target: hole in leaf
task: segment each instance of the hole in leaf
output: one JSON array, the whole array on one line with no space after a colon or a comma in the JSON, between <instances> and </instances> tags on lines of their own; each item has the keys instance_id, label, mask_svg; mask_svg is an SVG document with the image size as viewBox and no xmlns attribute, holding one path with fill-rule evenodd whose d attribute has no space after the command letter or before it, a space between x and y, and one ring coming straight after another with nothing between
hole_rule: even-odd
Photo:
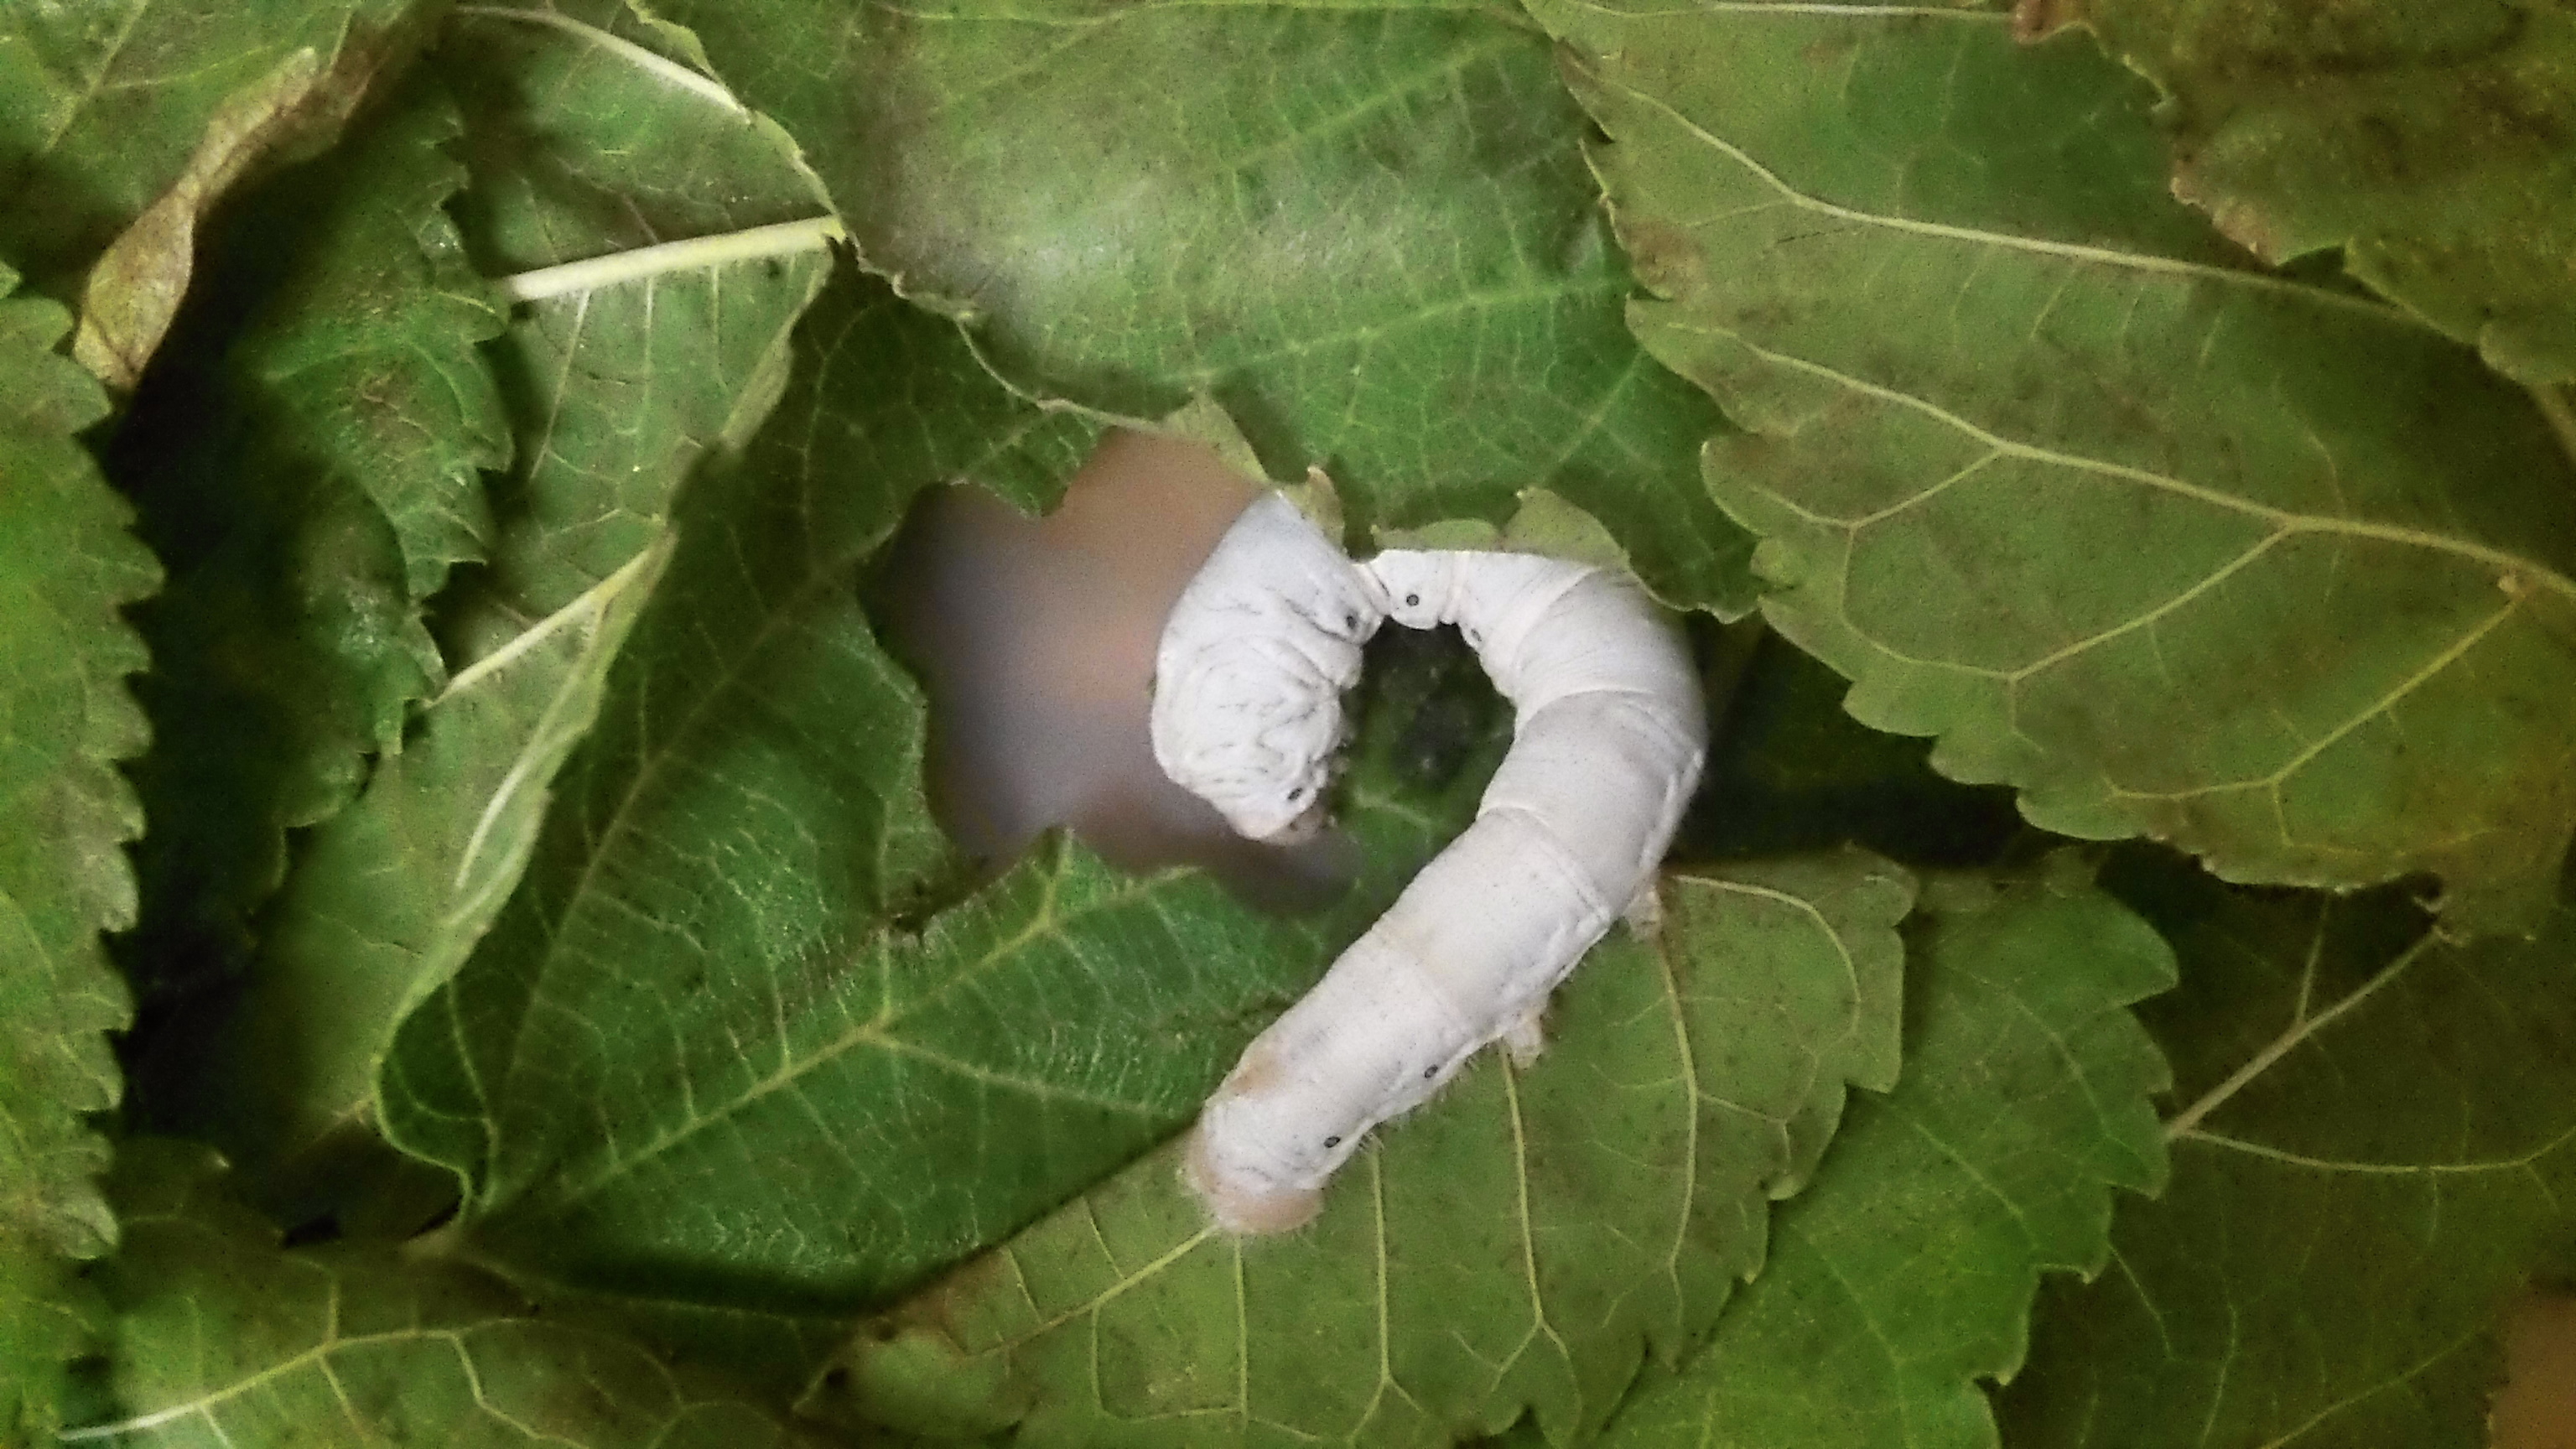
<instances>
[{"instance_id":1,"label":"hole in leaf","mask_svg":"<svg viewBox=\"0 0 2576 1449\"><path fill-rule=\"evenodd\" d=\"M1249 903L1274 910L1308 910L1337 896L1355 865L1353 848L1333 834L1296 846L1261 845L1236 836L1214 810L1165 778L1152 757L1148 728L1155 647L1172 603L1257 488L1198 445L1113 431L1073 479L1052 513L1032 519L981 486L933 488L918 501L870 589L889 647L922 679L930 704L929 784L939 822L988 875L1001 873L1043 829L1062 824L1119 867L1140 872L1180 864L1204 865Z\"/></svg>"}]
</instances>

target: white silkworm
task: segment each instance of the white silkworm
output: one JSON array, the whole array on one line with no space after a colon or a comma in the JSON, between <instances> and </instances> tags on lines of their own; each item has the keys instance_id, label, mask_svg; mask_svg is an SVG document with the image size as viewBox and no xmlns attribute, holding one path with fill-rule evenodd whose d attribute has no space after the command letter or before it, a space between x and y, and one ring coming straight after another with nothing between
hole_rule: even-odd
<instances>
[{"instance_id":1,"label":"white silkworm","mask_svg":"<svg viewBox=\"0 0 2576 1449\"><path fill-rule=\"evenodd\" d=\"M1363 646L1388 612L1383 594L1284 496L1273 492L1240 515L1177 601L1158 645L1150 727L1155 758L1168 777L1216 807L1238 833L1260 840L1293 840L1320 822L1335 755L1344 737L1340 693L1360 677Z\"/></svg>"},{"instance_id":2,"label":"white silkworm","mask_svg":"<svg viewBox=\"0 0 2576 1449\"><path fill-rule=\"evenodd\" d=\"M1321 982L1254 1040L1203 1109L1184 1172L1221 1227L1241 1234L1288 1230L1314 1214L1324 1185L1374 1127L1423 1103L1477 1050L1501 1038L1520 1055L1536 1049L1536 1020L1549 995L1632 901L1651 897L1655 870L1701 773L1706 741L1704 703L1679 632L1630 580L1589 565L1517 553L1389 551L1357 567L1276 494L1246 512L1181 598L1164 633L1154 725L1157 754L1175 779L1218 805L1239 828L1260 835L1314 811L1340 734L1339 691L1357 676L1358 650L1384 613L1410 628L1456 623L1516 713L1514 742L1481 800L1477 819L1412 881L1392 908L1339 958Z\"/></svg>"}]
</instances>

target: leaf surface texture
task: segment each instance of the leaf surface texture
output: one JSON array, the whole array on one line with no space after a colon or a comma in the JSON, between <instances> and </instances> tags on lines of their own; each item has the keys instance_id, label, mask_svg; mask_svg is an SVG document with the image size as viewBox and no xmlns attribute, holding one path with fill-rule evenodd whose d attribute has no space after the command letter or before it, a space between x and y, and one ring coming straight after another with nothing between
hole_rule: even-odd
<instances>
[{"instance_id":1,"label":"leaf surface texture","mask_svg":"<svg viewBox=\"0 0 2576 1449\"><path fill-rule=\"evenodd\" d=\"M106 1269L104 1289L119 1310L109 1378L124 1417L70 1432L67 1441L182 1446L413 1442L590 1449L702 1446L706 1449L785 1449L811 1442L777 1414L724 1384L674 1371L606 1324L541 1312L498 1279L470 1267L374 1244L283 1251L269 1223L228 1196L220 1161L201 1148L146 1138L118 1165L120 1195L133 1226L125 1251Z\"/></svg>"},{"instance_id":2,"label":"leaf surface texture","mask_svg":"<svg viewBox=\"0 0 2576 1449\"><path fill-rule=\"evenodd\" d=\"M143 643L118 612L158 585L158 565L128 530L131 514L75 435L101 419L107 403L94 382L56 350L70 324L59 305L15 293L18 277L0 265L0 821L0 1048L0 1439L41 1436L54 1426L61 1368L82 1346L86 1326L71 1262L103 1255L117 1242L117 1222L96 1184L111 1150L86 1117L118 1105L124 1080L106 1039L131 1019L130 993L103 953L99 933L132 923L136 888L122 846L142 828L134 793L115 766L143 748L146 727L124 679L147 664Z\"/></svg>"},{"instance_id":3,"label":"leaf surface texture","mask_svg":"<svg viewBox=\"0 0 2576 1449\"><path fill-rule=\"evenodd\" d=\"M2496 1322L2529 1279L2564 1261L2576 1175L2576 1079L2566 981L2576 957L2576 922L2562 909L2535 939L2491 938L2462 946L2430 933L2420 908L2393 891L2340 899L2232 891L2164 860L2137 859L2107 879L2175 941L2186 987L2143 1012L2176 1065L2178 1084L2165 1116L2174 1176L2161 1200L2126 1204L2113 1230L2114 1268L2090 1286L2055 1285L2042 1302L2031 1367L2002 1397L2010 1444L2360 1447L2367 1444L2473 1449L2487 1444L2489 1398L2501 1374Z\"/></svg>"},{"instance_id":4,"label":"leaf surface texture","mask_svg":"<svg viewBox=\"0 0 2576 1449\"><path fill-rule=\"evenodd\" d=\"M1659 938L1600 945L1557 996L1547 1054L1526 1070L1487 1056L1417 1117L1392 1126L1332 1183L1319 1221L1289 1237L1229 1240L1210 1226L1164 1151L1148 1157L858 1334L815 1406L945 1435L1018 1423L1022 1444L1331 1443L1432 1446L1509 1427L1526 1409L1557 1443L1597 1430L1650 1347L1668 1356L1709 1323L1739 1281L1762 1268L1771 1201L1802 1187L1842 1113L1846 1084L1892 1085L1903 958L1893 927L1913 902L1909 876L1857 851L1667 878Z\"/></svg>"},{"instance_id":5,"label":"leaf surface texture","mask_svg":"<svg viewBox=\"0 0 2576 1449\"><path fill-rule=\"evenodd\" d=\"M1998 14L1747 7L1636 15L1542 4L1578 50L1570 75L1612 140L1597 155L1615 214L1656 296L1633 320L1656 354L1709 389L1747 431L1708 448L1709 488L1760 536L1768 619L1856 682L1848 707L1878 729L1939 736L1934 763L1956 779L2014 784L2033 823L2082 838L2153 834L2203 856L2230 879L2341 887L2438 872L2464 925L2527 924L2548 901L2576 807L2567 698L2576 695L2576 473L2527 395L2397 312L2338 289L2232 265L2160 191L2158 150L2140 87L2072 36L2025 51Z\"/></svg>"},{"instance_id":6,"label":"leaf surface texture","mask_svg":"<svg viewBox=\"0 0 2576 1449\"><path fill-rule=\"evenodd\" d=\"M2576 292L2566 267L2576 230L2576 15L2527 0L2464 0L2440 4L2371 0L2319 14L2257 3L2185 4L2172 0L2086 0L2076 12L2114 54L2156 81L2168 96L2161 115L2173 142L2173 193L2207 212L2222 230L2273 263L2336 248L2353 274L2447 333L2475 345L2497 369L2530 384L2562 387L2576 382Z\"/></svg>"},{"instance_id":7,"label":"leaf surface texture","mask_svg":"<svg viewBox=\"0 0 2576 1449\"><path fill-rule=\"evenodd\" d=\"M1226 406L1276 479L1326 466L1360 526L1474 515L1501 522L1522 487L1550 488L1609 525L1649 584L1672 601L1740 613L1750 598L1745 538L1692 487L1686 454L1719 420L1705 401L1652 365L1618 326L1630 276L1602 221L1577 148L1582 123L1553 76L1547 44L1511 9L1478 5L1219 7L984 0L918 6L683 2L653 10L696 31L719 74L788 127L814 160L865 259L910 296L967 320L983 356L1019 389L1129 419L1160 419L1202 395Z\"/></svg>"}]
</instances>

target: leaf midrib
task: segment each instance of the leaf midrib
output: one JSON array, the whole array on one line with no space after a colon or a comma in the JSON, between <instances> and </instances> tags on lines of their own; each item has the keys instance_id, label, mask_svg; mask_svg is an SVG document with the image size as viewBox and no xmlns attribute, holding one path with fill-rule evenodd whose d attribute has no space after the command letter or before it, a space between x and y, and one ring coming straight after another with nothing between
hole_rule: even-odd
<instances>
[{"instance_id":1,"label":"leaf midrib","mask_svg":"<svg viewBox=\"0 0 2576 1449\"><path fill-rule=\"evenodd\" d=\"M1728 339L1763 361L1805 373L1862 395L1911 409L1982 444L1993 453L2151 488L2270 523L2277 532L2263 542L2307 534L2368 539L2461 558L2540 584L2576 603L2576 581L2553 567L2502 548L2396 524L2299 512L2261 503L2174 476L2054 449L1995 433L1927 399L1847 374L1818 362L1759 345L1726 328L1677 321L1678 329ZM1789 511L1818 526L1852 532L1930 498L1974 469L1974 464L1893 505L1854 521L1816 513L1768 487L1762 491ZM1969 671L2006 680L2016 672L1979 668Z\"/></svg>"},{"instance_id":2,"label":"leaf midrib","mask_svg":"<svg viewBox=\"0 0 2576 1449\"><path fill-rule=\"evenodd\" d=\"M1783 204L1817 215L1869 227L2011 251L2053 256L2111 269L2184 276L2251 290L2277 293L2450 341L2445 335L2413 315L2370 299L2267 273L2098 246L2022 236L1847 207L1799 190L1740 148L1697 123L1670 102L1633 87L1597 68L1587 72L1594 81L1657 113L1779 195ZM1937 11L1950 19L1989 24L2004 24L2010 16L1998 11ZM1844 13L1841 7L1821 6L1788 14Z\"/></svg>"}]
</instances>

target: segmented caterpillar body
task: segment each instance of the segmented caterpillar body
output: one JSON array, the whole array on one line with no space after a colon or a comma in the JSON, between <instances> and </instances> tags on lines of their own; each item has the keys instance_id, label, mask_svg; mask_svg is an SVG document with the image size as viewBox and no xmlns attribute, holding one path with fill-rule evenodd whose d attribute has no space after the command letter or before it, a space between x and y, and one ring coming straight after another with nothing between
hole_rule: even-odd
<instances>
[{"instance_id":1,"label":"segmented caterpillar body","mask_svg":"<svg viewBox=\"0 0 2576 1449\"><path fill-rule=\"evenodd\" d=\"M1274 492L1257 501L1239 517L1177 601L1158 645L1150 733L1156 761L1168 776L1217 808L1237 832L1259 840L1293 839L1318 823L1336 752L1344 739L1341 696L1362 672L1362 647L1387 616L1384 595L1285 497Z\"/></svg>"},{"instance_id":2,"label":"segmented caterpillar body","mask_svg":"<svg viewBox=\"0 0 2576 1449\"><path fill-rule=\"evenodd\" d=\"M1184 595L1166 630L1155 712L1156 749L1176 778L1245 826L1310 817L1340 737L1339 691L1357 677L1357 651L1383 615L1411 628L1456 624L1515 711L1515 740L1482 799L1477 819L1412 881L1393 907L1338 959L1322 981L1258 1037L1204 1107L1188 1151L1186 1175L1224 1229L1248 1233L1286 1230L1313 1215L1325 1183L1376 1126L1425 1102L1479 1049L1500 1039L1528 1053L1548 995L1652 881L1705 760L1706 724L1700 689L1678 630L1629 579L1590 565L1517 553L1397 550L1356 566L1276 494L1246 513Z\"/></svg>"}]
</instances>

